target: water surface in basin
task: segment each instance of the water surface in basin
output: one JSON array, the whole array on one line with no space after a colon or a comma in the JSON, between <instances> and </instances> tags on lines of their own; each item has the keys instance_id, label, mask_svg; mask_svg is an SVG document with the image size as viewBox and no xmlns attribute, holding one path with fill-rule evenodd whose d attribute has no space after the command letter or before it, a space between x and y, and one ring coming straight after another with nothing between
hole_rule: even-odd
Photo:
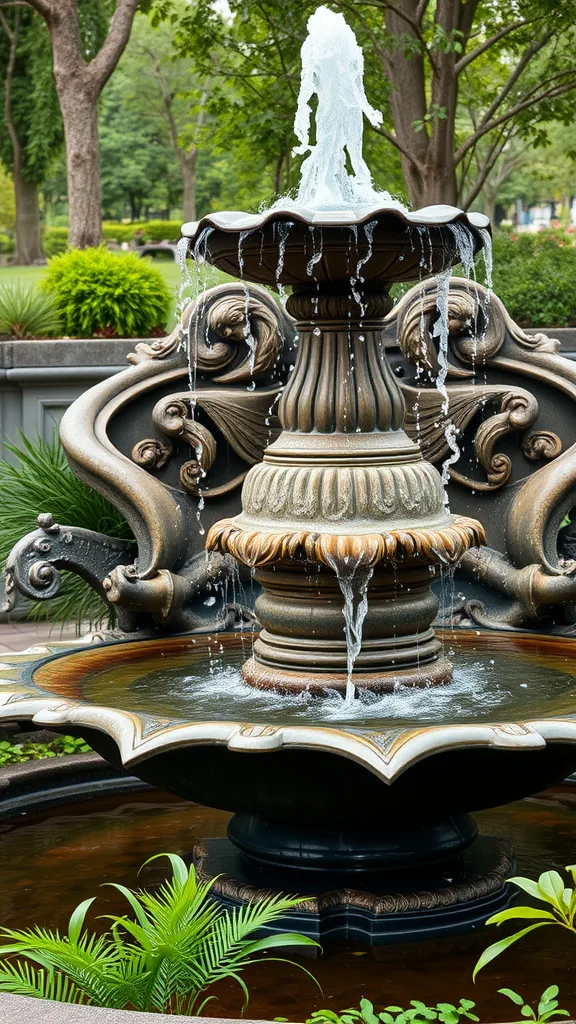
<instances>
[{"instance_id":1,"label":"water surface in basin","mask_svg":"<svg viewBox=\"0 0 576 1024\"><path fill-rule=\"evenodd\" d=\"M98 888L103 882L114 881L133 887L156 885L164 875L163 862L155 862L138 875L138 869L150 855L165 850L186 856L200 838L224 836L228 814L189 803L168 794L150 791L95 799L0 822L0 856L3 864L0 892L0 924L22 928L37 923L65 928L72 908L83 899L98 895L88 920L96 929L107 926L97 915L126 911L119 893L109 887ZM404 946L379 952L384 962L360 946L330 948L315 962L306 961L324 987L322 996L298 970L282 964L259 963L245 973L252 993L247 1017L260 1020L281 1016L303 1022L312 1010L327 1007L338 1010L357 1004L362 994L374 1000L379 1009L391 1003L407 1006L411 999L455 1002L461 997L475 999L482 1022L514 1020L515 1008L496 991L506 985L533 1002L550 983L559 984L562 1004L576 1017L576 966L573 936L551 928L540 930L484 970L474 986L470 975L481 950L495 939L494 928L444 941ZM534 878L543 870L575 862L576 792L566 784L540 798L520 802L476 815L483 834L504 835L513 841L520 873ZM210 1013L230 1017L239 1015L241 1002L237 987L222 983Z\"/></svg>"},{"instance_id":2,"label":"water surface in basin","mask_svg":"<svg viewBox=\"0 0 576 1024\"><path fill-rule=\"evenodd\" d=\"M90 703L189 721L249 721L253 723L368 726L373 727L447 724L473 721L508 722L576 714L576 641L516 634L444 633L445 651L455 667L451 684L426 688L401 688L384 696L364 692L350 705L335 691L320 699L305 691L301 695L288 697L249 687L241 679L240 666L251 653L253 634L217 634L180 637L157 641L110 645L47 662L33 675L37 683L64 695L80 697Z\"/></svg>"}]
</instances>

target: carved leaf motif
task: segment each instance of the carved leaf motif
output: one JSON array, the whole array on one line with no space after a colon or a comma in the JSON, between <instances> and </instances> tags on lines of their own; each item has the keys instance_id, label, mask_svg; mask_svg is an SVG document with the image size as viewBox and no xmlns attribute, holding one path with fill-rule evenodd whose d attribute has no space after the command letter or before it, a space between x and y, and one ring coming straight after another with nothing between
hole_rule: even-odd
<instances>
[{"instance_id":1,"label":"carved leaf motif","mask_svg":"<svg viewBox=\"0 0 576 1024\"><path fill-rule=\"evenodd\" d=\"M271 412L279 392L275 388L252 392L204 390L197 393L197 404L205 410L224 435L235 452L248 463L252 465L261 461L264 450L280 434L280 426L277 416Z\"/></svg>"},{"instance_id":2,"label":"carved leaf motif","mask_svg":"<svg viewBox=\"0 0 576 1024\"><path fill-rule=\"evenodd\" d=\"M537 461L541 459L552 460L562 453L562 442L556 433L550 431L540 430L531 433L523 438L522 443L522 449L526 457L533 461Z\"/></svg>"},{"instance_id":3,"label":"carved leaf motif","mask_svg":"<svg viewBox=\"0 0 576 1024\"><path fill-rule=\"evenodd\" d=\"M132 452L132 458L135 463L148 470L161 468L167 461L172 452L173 448L171 443L165 443L157 439L151 438L141 440L134 445Z\"/></svg>"},{"instance_id":4,"label":"carved leaf motif","mask_svg":"<svg viewBox=\"0 0 576 1024\"><path fill-rule=\"evenodd\" d=\"M463 363L479 366L493 359L502 347L507 334L524 350L546 353L556 353L560 343L541 333L529 335L512 320L502 302L494 293L490 293L480 284L459 278L450 278L448 299L449 352ZM431 280L422 287L418 285L410 289L386 319L388 323L397 322L399 344L405 356L412 365L422 367L434 379L438 372L438 360L431 327L438 316L437 302L438 292L436 281ZM448 377L470 377L471 372L449 362Z\"/></svg>"},{"instance_id":5,"label":"carved leaf motif","mask_svg":"<svg viewBox=\"0 0 576 1024\"><path fill-rule=\"evenodd\" d=\"M252 392L227 389L208 389L171 395L158 402L152 414L153 422L159 432L170 438L180 438L189 443L195 452L195 456L180 467L180 479L183 487L190 493L207 497L217 497L237 487L247 474L242 474L213 489L203 483L215 461L217 453L217 442L210 430L193 417L193 406L203 408L240 458L250 465L260 462L265 448L278 436L280 429L278 419L272 412L279 393L277 387ZM132 454L134 460L147 469L156 469L164 465L173 451L173 441L163 442L156 439L144 439L134 446Z\"/></svg>"},{"instance_id":6,"label":"carved leaf motif","mask_svg":"<svg viewBox=\"0 0 576 1024\"><path fill-rule=\"evenodd\" d=\"M483 386L462 385L448 387L450 421L461 434L476 414L490 403L500 399L500 412L484 420L477 430L474 441L478 460L486 472L487 481L477 481L462 474L451 468L451 476L465 486L479 490L494 490L503 486L510 477L512 466L509 457L494 450L499 439L510 432L526 430L535 420L538 413L538 404L531 392L518 388L513 389L505 385L489 385ZM450 450L445 433L447 419L442 410L443 396L433 388L419 389L403 383L401 387L406 400L407 410L405 428L410 437L419 443L425 459L435 463L446 457Z\"/></svg>"},{"instance_id":7,"label":"carved leaf motif","mask_svg":"<svg viewBox=\"0 0 576 1024\"><path fill-rule=\"evenodd\" d=\"M234 359L240 345L247 347L246 358L234 369L216 378L219 383L229 383L249 380L269 372L273 369L280 352L281 343L278 316L262 302L247 294L226 295L212 306L208 315L208 328L225 341L210 346L206 344L205 336L198 332L196 336L195 347L198 369L212 371L223 368ZM193 350L191 330L191 352Z\"/></svg>"},{"instance_id":8,"label":"carved leaf motif","mask_svg":"<svg viewBox=\"0 0 576 1024\"><path fill-rule=\"evenodd\" d=\"M290 319L263 288L253 285L229 284L209 289L185 307L180 321L169 336L150 342L139 342L134 353L129 354L128 361L135 364L148 361L165 359L180 352L182 361L186 359L186 347L199 373L216 374L240 358L239 364L217 379L223 383L245 381L269 373L274 367L279 355L284 335L290 334Z\"/></svg>"}]
</instances>

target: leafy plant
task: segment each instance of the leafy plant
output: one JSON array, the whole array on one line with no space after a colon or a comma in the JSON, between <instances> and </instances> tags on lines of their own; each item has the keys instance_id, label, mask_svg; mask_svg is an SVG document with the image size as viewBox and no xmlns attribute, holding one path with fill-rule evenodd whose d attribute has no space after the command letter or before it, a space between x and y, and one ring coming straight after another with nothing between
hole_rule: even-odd
<instances>
[{"instance_id":1,"label":"leafy plant","mask_svg":"<svg viewBox=\"0 0 576 1024\"><path fill-rule=\"evenodd\" d=\"M517 236L499 232L494 240L494 290L504 303L513 319L524 327L568 327L576 325L576 249L570 236L565 233L553 232L525 233Z\"/></svg>"},{"instance_id":2,"label":"leafy plant","mask_svg":"<svg viewBox=\"0 0 576 1024\"><path fill-rule=\"evenodd\" d=\"M480 970L504 951L520 939L539 928L550 925L557 925L576 935L576 927L574 921L576 914L576 887L570 888L566 887L560 874L555 869L540 874L538 882L519 876L508 880L537 901L546 905L550 909L528 906L515 906L494 915L487 920L486 925L494 924L499 925L510 920L532 920L533 923L489 946L482 954L475 967L473 975L474 980ZM576 885L576 865L566 867Z\"/></svg>"},{"instance_id":3,"label":"leafy plant","mask_svg":"<svg viewBox=\"0 0 576 1024\"><path fill-rule=\"evenodd\" d=\"M146 260L133 253L112 253L102 246L98 248L69 251L51 259L42 286L53 298L64 320L67 335L78 337L109 336L127 337L146 336L164 329L172 303L172 295L161 274Z\"/></svg>"},{"instance_id":4,"label":"leafy plant","mask_svg":"<svg viewBox=\"0 0 576 1024\"><path fill-rule=\"evenodd\" d=\"M59 736L49 743L38 743L32 742L12 744L8 741L0 741L0 767L27 762L33 760L39 760L73 754L89 752L91 748L83 739L65 735Z\"/></svg>"},{"instance_id":5,"label":"leafy plant","mask_svg":"<svg viewBox=\"0 0 576 1024\"><path fill-rule=\"evenodd\" d=\"M35 285L25 285L20 282L11 282L0 287L0 336L5 335L17 339L50 337L60 333L62 326L62 319L51 296L45 293Z\"/></svg>"},{"instance_id":6,"label":"leafy plant","mask_svg":"<svg viewBox=\"0 0 576 1024\"><path fill-rule=\"evenodd\" d=\"M81 526L120 539L131 540L131 534L127 524L119 512L104 498L81 482L70 470L57 435L49 442L39 439L32 441L22 436L19 445L8 446L14 461L0 461L0 505L2 512L0 519L0 564L4 563L13 546L27 533L36 528L36 520L40 513L51 512L55 520L69 526ZM49 618L54 624L75 620L78 624L112 622L110 609L84 580L75 574L63 572L60 594L49 601L38 602L32 609L31 616L37 619Z\"/></svg>"},{"instance_id":7,"label":"leafy plant","mask_svg":"<svg viewBox=\"0 0 576 1024\"><path fill-rule=\"evenodd\" d=\"M65 252L68 247L68 240L69 232L68 227L53 227L45 229L42 238L42 247L47 258L49 258Z\"/></svg>"},{"instance_id":8,"label":"leafy plant","mask_svg":"<svg viewBox=\"0 0 576 1024\"><path fill-rule=\"evenodd\" d=\"M227 912L209 897L213 881L199 882L194 869L175 854L160 854L145 863L168 856L173 874L156 892L134 891L116 883L111 883L127 900L134 916L104 915L112 921L111 929L100 936L87 931L83 925L93 899L84 900L71 915L67 934L37 926L26 930L0 929L0 937L8 940L0 949L0 991L49 999L107 1007L200 1015L208 1002L217 997L205 993L223 978L235 980L243 993L245 1009L250 995L242 973L256 955L285 946L318 946L312 939L294 933L282 933L259 939L250 938L255 932L278 920L302 900L277 895ZM312 974L300 967L314 981Z\"/></svg>"},{"instance_id":9,"label":"leafy plant","mask_svg":"<svg viewBox=\"0 0 576 1024\"><path fill-rule=\"evenodd\" d=\"M559 1004L556 997L559 995L559 986L553 985L546 989L540 998L536 1012L530 1005L526 1003L522 996L510 989L504 988L497 990L513 1002L513 1003L521 1008L520 1013L523 1018L532 1020L536 1024L545 1024L554 1017L564 1016L569 1018L570 1014L567 1010L559 1009Z\"/></svg>"},{"instance_id":10,"label":"leafy plant","mask_svg":"<svg viewBox=\"0 0 576 1024\"><path fill-rule=\"evenodd\" d=\"M429 1007L419 1000L411 1000L409 1009L393 1005L385 1007L383 1011L377 1013L369 999L362 998L359 1007L342 1011L338 1014L330 1010L321 1010L313 1012L305 1024L355 1024L359 1022L366 1024L421 1024L425 1022L438 1020L444 1024L457 1024L463 1018L478 1022L479 1018L471 1012L476 1002L462 998L457 1005L449 1003L437 1003L435 1007Z\"/></svg>"}]
</instances>

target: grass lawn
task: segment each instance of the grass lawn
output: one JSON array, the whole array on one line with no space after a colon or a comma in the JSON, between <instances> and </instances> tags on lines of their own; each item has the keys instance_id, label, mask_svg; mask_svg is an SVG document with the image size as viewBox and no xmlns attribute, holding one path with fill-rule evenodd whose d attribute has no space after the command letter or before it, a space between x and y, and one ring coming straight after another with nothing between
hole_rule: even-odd
<instances>
[{"instance_id":1,"label":"grass lawn","mask_svg":"<svg viewBox=\"0 0 576 1024\"><path fill-rule=\"evenodd\" d=\"M0 266L0 287L9 282L20 282L25 284L39 283L46 274L47 266ZM171 319L168 325L169 331L175 322L175 313L178 300L178 291L180 284L180 269L175 261L162 258L152 260L154 266L160 271L174 295L174 305ZM205 287L209 287L232 280L229 276L218 271L214 270L208 272L208 279Z\"/></svg>"}]
</instances>

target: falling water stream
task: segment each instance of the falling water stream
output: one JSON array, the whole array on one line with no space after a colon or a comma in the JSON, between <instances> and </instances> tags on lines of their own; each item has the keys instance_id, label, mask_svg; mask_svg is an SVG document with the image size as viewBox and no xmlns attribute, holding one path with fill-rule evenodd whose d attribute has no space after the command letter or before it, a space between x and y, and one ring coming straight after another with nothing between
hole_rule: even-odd
<instances>
[{"instance_id":1,"label":"falling water stream","mask_svg":"<svg viewBox=\"0 0 576 1024\"><path fill-rule=\"evenodd\" d=\"M308 21L308 35L301 49L302 72L294 129L299 145L293 152L305 156L297 197L281 196L270 209L336 211L377 205L408 212L400 201L376 188L362 154L364 117L375 127L382 123L382 114L368 103L363 83L364 58L354 34L342 15L320 6ZM438 371L434 383L442 399L441 408L448 454L441 467L446 507L449 512L447 488L451 467L460 457L457 428L450 418L448 382L449 370L449 281L454 260L450 258L448 267L436 275L437 315L431 333L437 348ZM374 570L358 559L332 563L343 595L344 630L347 646L347 674L346 703L354 700L353 669L362 645L362 627L368 608L368 587ZM366 249L350 272L350 288L364 317L361 287L363 269L372 256L375 219L351 226L358 250L359 229L364 233ZM466 278L474 280L476 238L466 223L454 222L447 225ZM408 228L412 252L419 244L421 279L429 278L435 268L435 255L430 228L418 223ZM282 302L285 298L282 283L286 246L293 222L283 220L274 225L277 254L276 281ZM310 225L310 242L307 274L315 280L315 268L323 256L322 227ZM488 230L480 229L487 289L483 321L487 322L492 270L491 236ZM193 283L186 265L186 241L178 247L177 259L183 273L178 302L181 309L185 295ZM191 390L195 390L196 376L197 325L191 325L189 350ZM249 293L246 285L246 321L245 334L251 372L255 366L256 342L251 333L248 313ZM213 228L207 228L199 235L193 254L200 267L205 264L207 240ZM243 243L253 229L240 232L238 239L238 264L242 281L244 266ZM421 330L424 349L428 329L424 312L425 286L421 284ZM315 119L315 143L311 143L311 117ZM260 264L263 258L264 232L262 228ZM310 103L316 97L315 113Z\"/></svg>"}]
</instances>

